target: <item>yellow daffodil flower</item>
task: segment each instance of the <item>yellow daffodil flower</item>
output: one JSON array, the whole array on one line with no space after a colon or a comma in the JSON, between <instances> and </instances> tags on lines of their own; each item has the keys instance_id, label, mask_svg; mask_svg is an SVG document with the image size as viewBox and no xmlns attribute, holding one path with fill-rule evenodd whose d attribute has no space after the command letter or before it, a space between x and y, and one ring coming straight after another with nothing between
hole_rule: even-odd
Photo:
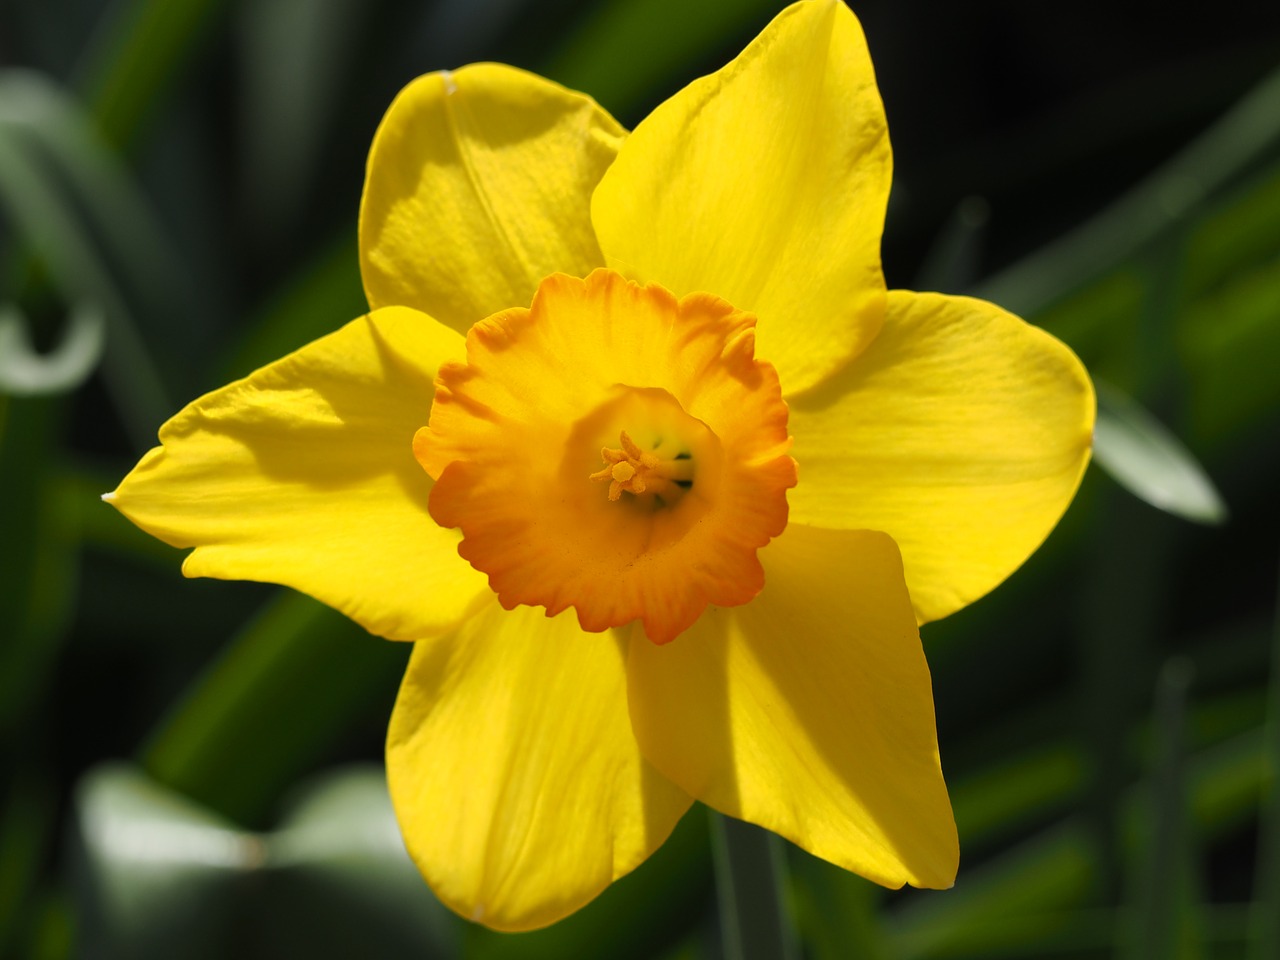
<instances>
[{"instance_id":1,"label":"yellow daffodil flower","mask_svg":"<svg viewBox=\"0 0 1280 960\"><path fill-rule=\"evenodd\" d=\"M359 223L361 270L372 313L183 409L109 500L140 527L189 553L186 575L271 581L309 593L384 637L416 642L388 730L389 785L409 852L441 900L463 915L508 931L543 926L577 909L654 852L694 800L773 830L816 855L888 886L950 887L957 871L958 842L938 756L930 681L917 627L979 598L1009 575L1044 539L1071 500L1089 457L1095 399L1085 370L1064 345L986 301L885 289L878 253L892 163L882 107L860 24L839 0L805 0L786 9L728 66L678 92L629 134L589 98L513 68L488 63L418 78L393 101L372 146Z\"/></svg>"}]
</instances>

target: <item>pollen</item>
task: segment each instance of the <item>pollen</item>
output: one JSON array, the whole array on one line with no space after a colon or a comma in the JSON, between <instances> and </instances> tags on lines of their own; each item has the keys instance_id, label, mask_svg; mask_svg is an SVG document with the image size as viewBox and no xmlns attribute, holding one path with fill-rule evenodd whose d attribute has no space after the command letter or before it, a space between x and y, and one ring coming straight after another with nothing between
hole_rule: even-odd
<instances>
[{"instance_id":1,"label":"pollen","mask_svg":"<svg viewBox=\"0 0 1280 960\"><path fill-rule=\"evenodd\" d=\"M680 453L675 458L664 459L651 452L643 450L624 429L620 434L621 449L605 447L600 451L605 467L589 476L592 481L610 481L608 500L617 502L624 491L633 495L650 494L658 505L665 506L677 502L684 491L692 487L693 461L688 453Z\"/></svg>"}]
</instances>

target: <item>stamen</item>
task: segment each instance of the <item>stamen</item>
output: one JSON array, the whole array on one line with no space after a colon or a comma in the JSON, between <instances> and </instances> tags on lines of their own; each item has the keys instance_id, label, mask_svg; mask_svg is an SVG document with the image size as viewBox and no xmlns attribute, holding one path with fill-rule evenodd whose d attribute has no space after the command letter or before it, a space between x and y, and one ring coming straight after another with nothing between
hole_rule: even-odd
<instances>
[{"instance_id":1,"label":"stamen","mask_svg":"<svg viewBox=\"0 0 1280 960\"><path fill-rule=\"evenodd\" d=\"M649 492L659 501L675 498L693 485L694 461L687 452L680 453L673 459L661 459L654 454L642 450L624 429L620 434L621 449L603 447L601 452L604 468L590 475L590 480L610 481L608 497L610 501L618 501L624 491L637 495Z\"/></svg>"}]
</instances>

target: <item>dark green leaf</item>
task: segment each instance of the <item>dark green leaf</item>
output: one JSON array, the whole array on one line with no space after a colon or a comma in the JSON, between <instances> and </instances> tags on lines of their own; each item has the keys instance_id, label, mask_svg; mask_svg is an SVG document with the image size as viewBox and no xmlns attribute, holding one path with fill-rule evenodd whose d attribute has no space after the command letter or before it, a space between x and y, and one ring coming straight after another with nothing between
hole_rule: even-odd
<instances>
[{"instance_id":1,"label":"dark green leaf","mask_svg":"<svg viewBox=\"0 0 1280 960\"><path fill-rule=\"evenodd\" d=\"M255 960L284 956L439 957L453 955L459 922L434 899L404 851L381 771L360 767L331 773L304 791L280 830L263 834L245 831L129 767L117 764L96 768L83 779L77 794L74 831L85 942L92 944L91 955L148 960L236 957ZM247 943L240 931L256 931Z\"/></svg>"},{"instance_id":2,"label":"dark green leaf","mask_svg":"<svg viewBox=\"0 0 1280 960\"><path fill-rule=\"evenodd\" d=\"M1193 456L1169 431L1136 403L1115 389L1097 384L1098 411L1094 442L1094 452L1097 463L1134 495L1159 509L1198 523L1219 524L1227 519L1227 509L1216 489Z\"/></svg>"},{"instance_id":3,"label":"dark green leaf","mask_svg":"<svg viewBox=\"0 0 1280 960\"><path fill-rule=\"evenodd\" d=\"M0 308L0 392L23 396L64 392L79 386L93 371L102 355L105 325L101 313L92 306L82 305L72 313L62 339L55 349L45 354L37 354L31 346L21 313L14 308Z\"/></svg>"},{"instance_id":4,"label":"dark green leaf","mask_svg":"<svg viewBox=\"0 0 1280 960\"><path fill-rule=\"evenodd\" d=\"M240 822L261 822L288 784L323 756L336 736L370 708L388 715L410 646L374 638L342 615L301 594L283 592L241 632L162 723L143 752L146 769L162 783L185 792Z\"/></svg>"},{"instance_id":5,"label":"dark green leaf","mask_svg":"<svg viewBox=\"0 0 1280 960\"><path fill-rule=\"evenodd\" d=\"M689 3L684 0L607 0L594 6L544 68L546 75L569 87L588 92L606 108L626 118L655 96L673 93L691 59L703 55L729 38L745 40L786 4L780 0L724 0L714 3ZM729 57L736 51L726 48L725 53Z\"/></svg>"}]
</instances>

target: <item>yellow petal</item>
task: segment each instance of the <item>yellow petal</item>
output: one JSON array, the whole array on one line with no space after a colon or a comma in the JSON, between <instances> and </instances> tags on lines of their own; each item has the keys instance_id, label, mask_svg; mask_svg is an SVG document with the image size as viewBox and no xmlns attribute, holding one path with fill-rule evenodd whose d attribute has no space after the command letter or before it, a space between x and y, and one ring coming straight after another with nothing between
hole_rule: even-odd
<instances>
[{"instance_id":1,"label":"yellow petal","mask_svg":"<svg viewBox=\"0 0 1280 960\"><path fill-rule=\"evenodd\" d=\"M970 298L892 291L884 329L868 350L846 369L810 394L789 400L801 480L789 498L793 521L834 528L883 530L892 536L902 551L908 585L920 623L943 617L987 593L1019 566L1046 537L1071 501L1090 456L1095 404L1091 383L1080 361L1058 340L991 304Z\"/></svg>"},{"instance_id":2,"label":"yellow petal","mask_svg":"<svg viewBox=\"0 0 1280 960\"><path fill-rule=\"evenodd\" d=\"M361 270L370 306L405 305L420 309L463 333L474 323L504 308L528 305L540 279L557 270L582 277L603 262L589 218L589 198L626 132L590 98L523 71L493 63L419 77L398 95L380 125L370 153L359 223Z\"/></svg>"},{"instance_id":3,"label":"yellow petal","mask_svg":"<svg viewBox=\"0 0 1280 960\"><path fill-rule=\"evenodd\" d=\"M449 637L417 643L396 703L387 739L387 774L392 798L410 854L442 902L463 916L506 931L543 927L582 907L608 885L637 866L663 842L692 800L643 760L631 731L626 704L625 653L614 634L583 634L571 614L548 618L529 606L505 612L496 601Z\"/></svg>"},{"instance_id":4,"label":"yellow petal","mask_svg":"<svg viewBox=\"0 0 1280 960\"><path fill-rule=\"evenodd\" d=\"M840 0L813 0L788 7L728 67L692 83L654 111L632 134L592 197L592 218L609 265L634 278L663 284L678 295L707 290L758 316L758 355L776 366L786 394L811 386L862 348L877 334L885 297L878 249L891 177L891 156L884 116L866 44L856 18Z\"/></svg>"},{"instance_id":5,"label":"yellow petal","mask_svg":"<svg viewBox=\"0 0 1280 960\"><path fill-rule=\"evenodd\" d=\"M239 381L194 401L160 429L161 446L150 451L107 500L141 528L176 547L196 547L182 566L185 575L274 582L293 587L339 609L374 633L396 639L414 639L452 628L487 587L483 578L455 553L459 535L436 525L426 510L432 482L413 459L413 433L427 421L438 364L463 357L464 338L415 311L395 307L364 317Z\"/></svg>"},{"instance_id":6,"label":"yellow petal","mask_svg":"<svg viewBox=\"0 0 1280 960\"><path fill-rule=\"evenodd\" d=\"M688 632L663 647L634 635L629 650L630 708L636 735L646 756L664 775L713 808L774 830L818 856L888 886L948 887L953 883L958 861L957 835L939 763L929 675L893 541L879 532L822 530L792 525L760 555L766 569L765 591L749 605L731 610L709 610Z\"/></svg>"}]
</instances>

